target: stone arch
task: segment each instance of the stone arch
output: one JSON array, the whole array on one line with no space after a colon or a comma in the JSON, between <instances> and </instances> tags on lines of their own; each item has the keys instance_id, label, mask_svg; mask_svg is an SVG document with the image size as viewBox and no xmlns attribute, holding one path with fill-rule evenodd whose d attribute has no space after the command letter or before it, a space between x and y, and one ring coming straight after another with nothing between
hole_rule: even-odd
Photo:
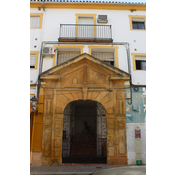
<instances>
[{"instance_id":1,"label":"stone arch","mask_svg":"<svg viewBox=\"0 0 175 175\"><path fill-rule=\"evenodd\" d=\"M62 165L62 140L63 132L62 134L63 126L64 110L67 105L71 102L79 100L90 100L98 102L103 105L106 111L107 127L107 164L126 164L127 160L126 147L126 126L125 103L125 97L124 90L112 90L114 91L96 89L92 90L91 89L61 90L57 89L51 90L47 89L49 90L45 90L44 109L44 114L43 145L42 149L43 149L43 159L42 165Z\"/></svg>"},{"instance_id":2,"label":"stone arch","mask_svg":"<svg viewBox=\"0 0 175 175\"><path fill-rule=\"evenodd\" d=\"M62 154L62 159L63 163L100 163L107 163L107 148L106 150L107 142L107 134L106 115L106 111L103 105L97 101L87 100L86 101L80 100L70 102L64 109L63 127L63 131Z\"/></svg>"},{"instance_id":3,"label":"stone arch","mask_svg":"<svg viewBox=\"0 0 175 175\"><path fill-rule=\"evenodd\" d=\"M109 91L90 91L86 93L87 98L85 99L83 98L83 94L84 95L82 91L79 91L75 92L62 92L62 94L58 96L60 97L56 99L58 100L57 101L56 108L61 108L56 111L57 114L57 111L59 114L60 112L62 113L64 112L64 110L68 104L74 101L81 100L90 100L98 102L101 104L102 104L106 111L106 114L109 113L111 114L114 113L113 96L113 92Z\"/></svg>"}]
</instances>

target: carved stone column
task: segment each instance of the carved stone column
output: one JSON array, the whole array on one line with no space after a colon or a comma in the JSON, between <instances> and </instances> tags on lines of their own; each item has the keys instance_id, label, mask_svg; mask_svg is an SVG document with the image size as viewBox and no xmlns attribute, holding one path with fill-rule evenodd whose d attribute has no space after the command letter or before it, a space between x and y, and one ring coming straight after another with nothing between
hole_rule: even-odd
<instances>
[{"instance_id":1,"label":"carved stone column","mask_svg":"<svg viewBox=\"0 0 175 175\"><path fill-rule=\"evenodd\" d=\"M56 93L56 90L45 90L44 110L44 114L43 133L43 150L42 165L50 166L51 165L61 165L62 163L62 137L63 123L63 119L64 115L63 114L63 110L58 110L56 107L56 100L58 97Z\"/></svg>"},{"instance_id":2,"label":"carved stone column","mask_svg":"<svg viewBox=\"0 0 175 175\"><path fill-rule=\"evenodd\" d=\"M116 86L116 90L113 90L113 108L114 113L112 114L108 114L106 115L107 121L107 148L108 152L107 161L108 164L119 164L117 165L127 164L126 142L126 123L125 104L125 89L123 89L121 88L125 87L120 84L120 87L121 89L117 89L117 84ZM118 83L116 82L115 82L116 84Z\"/></svg>"},{"instance_id":3,"label":"carved stone column","mask_svg":"<svg viewBox=\"0 0 175 175\"><path fill-rule=\"evenodd\" d=\"M114 140L115 134L114 136L115 132L115 128L114 124L115 120L115 115L113 114L106 114L107 124L107 164L111 164L109 165L115 164L116 156L115 144Z\"/></svg>"}]
</instances>

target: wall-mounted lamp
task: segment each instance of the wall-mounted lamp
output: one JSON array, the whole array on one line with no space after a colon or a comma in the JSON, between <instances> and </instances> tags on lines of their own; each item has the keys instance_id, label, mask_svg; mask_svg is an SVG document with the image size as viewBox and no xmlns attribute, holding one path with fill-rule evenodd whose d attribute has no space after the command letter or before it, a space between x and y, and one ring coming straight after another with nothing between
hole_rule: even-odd
<instances>
[{"instance_id":1,"label":"wall-mounted lamp","mask_svg":"<svg viewBox=\"0 0 175 175\"><path fill-rule=\"evenodd\" d=\"M30 103L33 109L33 111L34 111L36 116L37 116L38 110L36 110L36 106L38 102L38 101L34 95L30 100Z\"/></svg>"}]
</instances>

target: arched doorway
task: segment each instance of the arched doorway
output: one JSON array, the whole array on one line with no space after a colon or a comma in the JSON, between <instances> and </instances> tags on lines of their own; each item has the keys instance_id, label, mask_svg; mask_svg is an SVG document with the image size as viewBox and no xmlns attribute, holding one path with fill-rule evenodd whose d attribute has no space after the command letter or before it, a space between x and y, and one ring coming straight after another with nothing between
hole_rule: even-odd
<instances>
[{"instance_id":1,"label":"arched doorway","mask_svg":"<svg viewBox=\"0 0 175 175\"><path fill-rule=\"evenodd\" d=\"M107 141L106 128L106 112L104 107L98 102L93 101L89 100L85 101L80 100L74 101L68 104L64 110L63 129L62 155L62 162L65 163L107 163L107 152L106 145Z\"/></svg>"}]
</instances>

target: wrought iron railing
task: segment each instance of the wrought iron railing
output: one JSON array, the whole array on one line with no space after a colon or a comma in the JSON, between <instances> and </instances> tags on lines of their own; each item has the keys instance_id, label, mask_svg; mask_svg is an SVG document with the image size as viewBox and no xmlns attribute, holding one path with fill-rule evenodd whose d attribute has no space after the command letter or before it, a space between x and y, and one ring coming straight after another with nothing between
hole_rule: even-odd
<instances>
[{"instance_id":1,"label":"wrought iron railing","mask_svg":"<svg viewBox=\"0 0 175 175\"><path fill-rule=\"evenodd\" d=\"M78 24L60 24L60 30L59 37L59 41L105 41L112 42L112 26L110 25L96 25Z\"/></svg>"}]
</instances>

